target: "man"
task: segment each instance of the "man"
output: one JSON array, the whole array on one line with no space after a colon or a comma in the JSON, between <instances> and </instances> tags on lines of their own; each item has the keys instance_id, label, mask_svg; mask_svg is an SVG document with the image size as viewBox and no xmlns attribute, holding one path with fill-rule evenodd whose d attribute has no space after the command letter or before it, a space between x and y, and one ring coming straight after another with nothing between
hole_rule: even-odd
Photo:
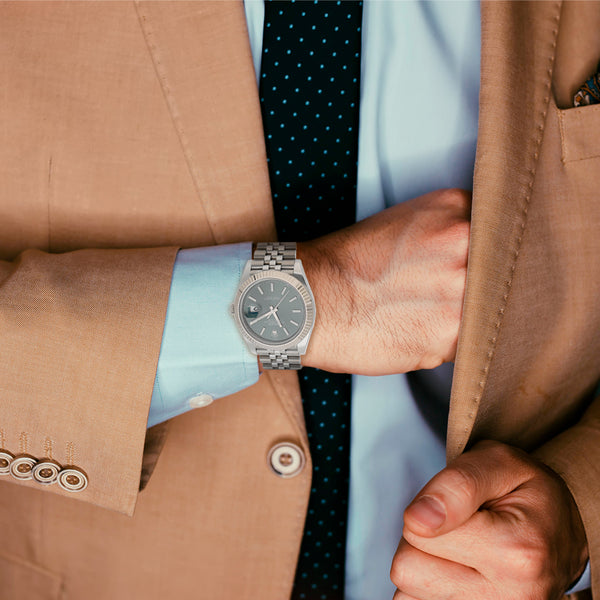
<instances>
[{"instance_id":1,"label":"man","mask_svg":"<svg viewBox=\"0 0 600 600\"><path fill-rule=\"evenodd\" d=\"M307 450L293 377L268 373L242 397L228 398L172 422L166 442L163 427L148 434L143 479L155 468L146 490L137 497L140 461L174 254L174 250L92 251L56 257L33 252L3 266L3 370L2 447L17 454L43 457L74 466L71 483L90 480L76 503L62 498L70 492L44 493L36 482L2 485L7 548L1 564L10 597L58 597L60 590L72 597L117 597L189 597L200 588L206 597L287 597L292 580L309 484L308 469L289 481L275 478L262 461L270 446L286 439ZM85 247L193 246L248 239L274 239L255 88L240 6L151 4L66 8L4 4L3 39L7 67L6 142L3 147L4 256L10 260L25 248L40 247L56 251ZM593 570L596 544L594 411L578 425L566 429L590 403L584 399L599 376L593 359L597 345L594 226L598 219L589 174L598 156L588 130L599 120L595 108L559 111L552 106L551 79L558 104L588 76L594 58L572 50L571 39L595 39L596 6L482 6L482 100L468 281L449 426L448 453L453 459L470 443L487 437L533 450L564 477L576 500L584 522ZM408 514L407 542L430 557L443 557L443 548L429 545L430 535L467 520L478 506L528 482L542 482L545 509L572 502L553 474L546 478L538 464L511 451L483 446L463 455L489 467L490 452L504 482L517 464L520 481L475 495L464 513L445 505L446 522L431 533L417 504ZM553 593L580 570L582 554L541 592ZM403 573L395 575L405 595L419 597ZM94 504L131 513L137 498L134 520L97 508ZM235 490L251 490L253 498L235 498ZM191 56L202 55L202 64L190 67ZM415 558L401 549L404 565ZM445 501L437 489L426 494ZM157 567L174 577L157 576ZM544 270L558 262L551 276Z\"/></svg>"}]
</instances>

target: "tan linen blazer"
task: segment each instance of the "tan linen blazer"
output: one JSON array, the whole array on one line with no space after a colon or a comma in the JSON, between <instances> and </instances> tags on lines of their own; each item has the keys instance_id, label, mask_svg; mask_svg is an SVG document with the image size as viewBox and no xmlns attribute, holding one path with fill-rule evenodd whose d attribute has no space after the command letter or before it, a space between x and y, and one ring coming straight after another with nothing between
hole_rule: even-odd
<instances>
[{"instance_id":1,"label":"tan linen blazer","mask_svg":"<svg viewBox=\"0 0 600 600\"><path fill-rule=\"evenodd\" d=\"M285 600L290 594L309 492L311 465L295 374L267 373L252 388L145 432L176 248L274 238L274 228L256 85L241 2L1 2L0 9L0 448L81 468L90 480L87 489L76 494L7 476L0 477L0 599L5 600L258 599ZM448 456L451 460L475 440L492 437L534 451L565 478L581 510L589 541L595 595L600 598L600 403L590 396L600 375L600 106L569 108L572 92L591 74L600 55L600 7L598 3L483 3L482 8L481 108L474 191L468 280L448 430ZM282 440L298 444L307 456L307 467L295 478L279 479L267 466L268 449Z\"/></svg>"}]
</instances>

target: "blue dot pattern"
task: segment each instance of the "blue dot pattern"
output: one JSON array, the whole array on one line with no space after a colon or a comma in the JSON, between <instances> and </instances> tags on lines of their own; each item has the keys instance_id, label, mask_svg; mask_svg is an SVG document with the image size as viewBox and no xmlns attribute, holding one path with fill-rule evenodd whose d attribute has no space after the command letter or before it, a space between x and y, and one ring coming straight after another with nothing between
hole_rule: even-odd
<instances>
[{"instance_id":1,"label":"blue dot pattern","mask_svg":"<svg viewBox=\"0 0 600 600\"><path fill-rule=\"evenodd\" d=\"M314 369L304 369L300 374L300 385L313 465L312 483L304 534L301 546L292 596L292 600L307 599L342 600L344 584L346 537L348 504L350 429L350 403L351 381L348 375L334 374Z\"/></svg>"},{"instance_id":2,"label":"blue dot pattern","mask_svg":"<svg viewBox=\"0 0 600 600\"><path fill-rule=\"evenodd\" d=\"M260 95L276 223L280 239L301 241L318 237L349 225L355 221L356 203L356 181L362 2L280 2L266 1L260 83Z\"/></svg>"},{"instance_id":3,"label":"blue dot pattern","mask_svg":"<svg viewBox=\"0 0 600 600\"><path fill-rule=\"evenodd\" d=\"M265 4L265 18L260 93L274 210L279 239L303 241L321 236L355 222L358 115L362 2L301 2L268 0ZM307 516L292 595L293 600L339 600L343 599L349 468L350 429L350 376L305 368L300 372L300 386L313 464L313 476Z\"/></svg>"}]
</instances>

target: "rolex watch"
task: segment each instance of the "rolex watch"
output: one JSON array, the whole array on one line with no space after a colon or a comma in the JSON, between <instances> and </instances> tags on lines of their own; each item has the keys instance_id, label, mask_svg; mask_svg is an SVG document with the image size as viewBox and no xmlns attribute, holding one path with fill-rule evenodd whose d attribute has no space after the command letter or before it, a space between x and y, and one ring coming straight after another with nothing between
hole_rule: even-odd
<instances>
[{"instance_id":1,"label":"rolex watch","mask_svg":"<svg viewBox=\"0 0 600 600\"><path fill-rule=\"evenodd\" d=\"M307 281L301 261L296 258L296 243L258 243L253 254L253 258L246 263L231 311L235 321L247 346L252 353L257 355L264 369L301 369L301 356L305 354L314 325L316 312L313 294Z\"/></svg>"}]
</instances>

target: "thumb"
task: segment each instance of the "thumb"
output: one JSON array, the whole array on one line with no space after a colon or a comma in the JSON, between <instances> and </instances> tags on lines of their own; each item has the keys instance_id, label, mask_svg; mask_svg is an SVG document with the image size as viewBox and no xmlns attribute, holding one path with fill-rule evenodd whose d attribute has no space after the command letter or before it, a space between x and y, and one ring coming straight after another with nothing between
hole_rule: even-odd
<instances>
[{"instance_id":1,"label":"thumb","mask_svg":"<svg viewBox=\"0 0 600 600\"><path fill-rule=\"evenodd\" d=\"M479 443L456 459L446 468L431 479L407 508L404 514L404 527L417 535L425 537L434 537L451 531L463 524L487 502L502 497L532 478L535 474L525 453L515 448L496 442L485 441Z\"/></svg>"}]
</instances>

